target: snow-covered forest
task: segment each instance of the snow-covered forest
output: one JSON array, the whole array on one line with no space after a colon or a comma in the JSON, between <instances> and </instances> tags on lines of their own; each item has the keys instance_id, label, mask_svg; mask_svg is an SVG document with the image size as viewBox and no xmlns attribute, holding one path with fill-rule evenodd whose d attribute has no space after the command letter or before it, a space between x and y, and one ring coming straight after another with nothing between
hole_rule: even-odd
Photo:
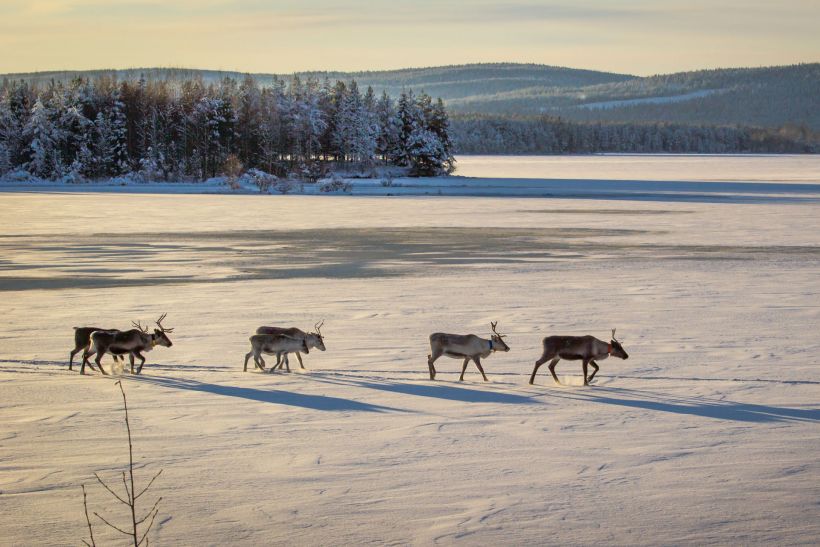
<instances>
[{"instance_id":1,"label":"snow-covered forest","mask_svg":"<svg viewBox=\"0 0 820 547\"><path fill-rule=\"evenodd\" d=\"M249 76L241 80L229 78L207 85L199 78L173 82L141 79L120 81L103 76L93 79L79 78L67 83L32 84L24 81L4 82L0 88L0 174L20 169L40 178L80 181L128 175L142 180L201 180L237 170L254 168L274 175L316 180L326 172L330 164L372 168L381 163L406 167L411 175L428 176L452 172L454 165L448 118L443 102L424 93L402 92L396 101L384 92L378 97L370 86L363 92L355 82L291 78L263 86Z\"/></svg>"},{"instance_id":2,"label":"snow-covered forest","mask_svg":"<svg viewBox=\"0 0 820 547\"><path fill-rule=\"evenodd\" d=\"M452 137L458 153L465 154L575 154L598 153L817 153L820 149L820 137L804 126L791 125L778 128L767 128L736 126L690 125L677 123L575 122L549 116L531 117L514 117L470 115L454 115L452 122Z\"/></svg>"}]
</instances>

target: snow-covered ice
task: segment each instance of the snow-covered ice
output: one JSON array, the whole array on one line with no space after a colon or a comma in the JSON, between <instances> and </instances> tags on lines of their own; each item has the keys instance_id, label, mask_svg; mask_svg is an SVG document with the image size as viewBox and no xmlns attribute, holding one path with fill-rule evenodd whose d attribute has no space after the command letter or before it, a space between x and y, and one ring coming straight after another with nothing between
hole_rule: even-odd
<instances>
[{"instance_id":1,"label":"snow-covered ice","mask_svg":"<svg viewBox=\"0 0 820 547\"><path fill-rule=\"evenodd\" d=\"M139 478L163 468L154 490L164 498L154 543L163 544L628 544L812 544L820 537L820 337L820 206L815 202L760 201L753 203L665 200L507 198L175 195L6 191L0 197L0 545L79 544L86 533L80 484L88 486L91 510L121 514L92 476L115 477L128 457L116 378L123 378L131 409ZM151 351L142 376L82 377L66 369L74 325L129 326L132 320L149 321L166 311L175 346ZM304 357L308 370L271 374L241 372L248 337L259 324L291 324L307 328L322 318L328 350ZM534 386L526 384L545 334L594 334L603 338L616 326L631 359L603 361L594 387L582 388L579 363L561 362L557 367L567 386L554 386L543 366ZM488 333L490 320L497 320L513 351L484 359L489 384L471 367L463 384L457 381L459 361L440 359L438 381L427 380L428 334L435 331ZM98 525L98 541L116 539Z\"/></svg>"}]
</instances>

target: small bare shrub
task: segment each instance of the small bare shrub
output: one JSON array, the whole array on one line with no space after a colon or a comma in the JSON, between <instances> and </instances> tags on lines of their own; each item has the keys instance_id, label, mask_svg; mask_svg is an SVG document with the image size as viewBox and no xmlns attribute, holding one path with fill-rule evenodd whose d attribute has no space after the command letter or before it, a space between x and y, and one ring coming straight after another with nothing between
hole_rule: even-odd
<instances>
[{"instance_id":1,"label":"small bare shrub","mask_svg":"<svg viewBox=\"0 0 820 547\"><path fill-rule=\"evenodd\" d=\"M318 161L305 164L301 164L298 170L298 178L310 183L315 183L319 180L327 176L328 168L324 163Z\"/></svg>"},{"instance_id":2,"label":"small bare shrub","mask_svg":"<svg viewBox=\"0 0 820 547\"><path fill-rule=\"evenodd\" d=\"M159 511L158 506L163 497L157 499L149 511L139 519L137 509L137 500L149 490L163 470L159 470L142 490L137 493L134 472L133 448L126 396L121 381L116 381L122 394L128 443L129 462L127 471L122 471L123 492L119 494L100 478L98 474L94 473L96 479L114 498L128 508L129 523L121 527L112 523L97 512L93 513L99 520L112 529L129 538L129 543L133 542L134 547L148 544L148 535ZM82 484L83 500L87 527L90 535L90 542L83 539L83 543L90 547L96 547L92 523L88 513L88 506L85 485ZM147 522L143 530L139 528Z\"/></svg>"},{"instance_id":3,"label":"small bare shrub","mask_svg":"<svg viewBox=\"0 0 820 547\"><path fill-rule=\"evenodd\" d=\"M319 187L319 191L323 193L338 192L338 191L347 192L351 192L353 187L351 183L346 181L336 174L334 174L329 181L324 182Z\"/></svg>"},{"instance_id":4,"label":"small bare shrub","mask_svg":"<svg viewBox=\"0 0 820 547\"><path fill-rule=\"evenodd\" d=\"M289 180L285 179L281 179L276 182L273 188L278 192L284 195L294 190L295 188L293 182Z\"/></svg>"},{"instance_id":5,"label":"small bare shrub","mask_svg":"<svg viewBox=\"0 0 820 547\"><path fill-rule=\"evenodd\" d=\"M240 180L247 183L252 184L258 188L261 193L266 193L277 184L278 178L274 175L270 174L258 169L252 168L245 173Z\"/></svg>"}]
</instances>

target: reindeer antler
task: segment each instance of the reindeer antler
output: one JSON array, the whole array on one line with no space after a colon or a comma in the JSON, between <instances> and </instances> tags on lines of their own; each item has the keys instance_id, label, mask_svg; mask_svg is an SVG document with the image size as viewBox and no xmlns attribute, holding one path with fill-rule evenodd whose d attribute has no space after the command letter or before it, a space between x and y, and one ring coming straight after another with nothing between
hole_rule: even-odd
<instances>
[{"instance_id":1,"label":"reindeer antler","mask_svg":"<svg viewBox=\"0 0 820 547\"><path fill-rule=\"evenodd\" d=\"M616 330L614 327L612 330L612 339L617 341L616 337L615 339L615 334Z\"/></svg>"},{"instance_id":2,"label":"reindeer antler","mask_svg":"<svg viewBox=\"0 0 820 547\"><path fill-rule=\"evenodd\" d=\"M318 335L321 336L321 332L320 329L323 324L324 324L324 320L323 319L320 323L316 323L314 326Z\"/></svg>"},{"instance_id":3,"label":"reindeer antler","mask_svg":"<svg viewBox=\"0 0 820 547\"><path fill-rule=\"evenodd\" d=\"M174 328L167 328L163 327L161 323L165 318L167 315L167 313L164 313L156 322L157 325L162 332L169 332L167 333L173 332Z\"/></svg>"},{"instance_id":4,"label":"reindeer antler","mask_svg":"<svg viewBox=\"0 0 820 547\"><path fill-rule=\"evenodd\" d=\"M143 326L139 321L136 322L132 321L132 325L138 329L143 333L148 333L147 326Z\"/></svg>"},{"instance_id":5,"label":"reindeer antler","mask_svg":"<svg viewBox=\"0 0 820 547\"><path fill-rule=\"evenodd\" d=\"M500 338L503 338L504 336L497 332L496 328L498 321L494 321L496 322L491 322L491 327L494 334Z\"/></svg>"}]
</instances>

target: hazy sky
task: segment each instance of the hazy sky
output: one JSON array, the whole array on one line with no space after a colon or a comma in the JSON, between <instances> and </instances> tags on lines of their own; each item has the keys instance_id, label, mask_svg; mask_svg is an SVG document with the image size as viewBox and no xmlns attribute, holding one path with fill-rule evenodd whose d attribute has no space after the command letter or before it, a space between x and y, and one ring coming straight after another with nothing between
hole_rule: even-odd
<instances>
[{"instance_id":1,"label":"hazy sky","mask_svg":"<svg viewBox=\"0 0 820 547\"><path fill-rule=\"evenodd\" d=\"M284 73L300 70L361 70L504 61L540 63L645 75L709 67L752 66L820 61L820 0L635 0L627 1L513 0L508 2L459 0L102 0L0 0L0 72L21 72L45 70L167 66Z\"/></svg>"}]
</instances>

